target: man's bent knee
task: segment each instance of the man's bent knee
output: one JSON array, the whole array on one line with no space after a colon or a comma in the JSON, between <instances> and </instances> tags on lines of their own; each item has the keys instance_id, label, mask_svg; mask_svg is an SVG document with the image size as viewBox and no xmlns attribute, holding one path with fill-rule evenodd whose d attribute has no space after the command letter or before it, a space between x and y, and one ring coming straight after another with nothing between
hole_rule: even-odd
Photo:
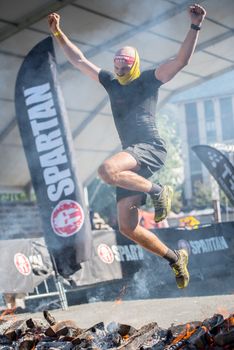
<instances>
[{"instance_id":1,"label":"man's bent knee","mask_svg":"<svg viewBox=\"0 0 234 350\"><path fill-rule=\"evenodd\" d=\"M113 170L111 166L106 162L104 162L98 169L98 173L102 180L111 185L115 185L116 183L116 174Z\"/></svg>"}]
</instances>

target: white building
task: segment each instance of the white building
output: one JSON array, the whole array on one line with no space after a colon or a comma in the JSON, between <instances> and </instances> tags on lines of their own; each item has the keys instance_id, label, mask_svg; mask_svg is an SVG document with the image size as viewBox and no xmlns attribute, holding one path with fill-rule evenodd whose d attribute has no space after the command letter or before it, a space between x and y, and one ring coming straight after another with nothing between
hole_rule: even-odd
<instances>
[{"instance_id":1,"label":"white building","mask_svg":"<svg viewBox=\"0 0 234 350\"><path fill-rule=\"evenodd\" d=\"M234 148L234 71L222 76L211 80L177 95L171 102L177 105L178 115L178 121L180 124L180 133L182 144L182 154L184 162L185 193L185 197L188 201L192 198L194 183L199 180L209 185L210 179L209 173L195 154L191 149L193 145L206 144L214 146L214 144L229 145L229 148ZM233 152L230 160L233 161Z\"/></svg>"}]
</instances>

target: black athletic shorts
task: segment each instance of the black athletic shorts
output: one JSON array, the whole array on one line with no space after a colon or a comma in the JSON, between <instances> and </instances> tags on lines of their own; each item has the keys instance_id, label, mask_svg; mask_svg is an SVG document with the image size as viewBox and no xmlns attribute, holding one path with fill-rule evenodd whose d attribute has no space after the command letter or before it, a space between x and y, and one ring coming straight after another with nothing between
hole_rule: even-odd
<instances>
[{"instance_id":1,"label":"black athletic shorts","mask_svg":"<svg viewBox=\"0 0 234 350\"><path fill-rule=\"evenodd\" d=\"M140 175L147 179L151 177L154 173L161 169L165 162L166 156L167 154L165 142L161 139L158 139L154 141L149 143L140 143L129 146L123 149L124 152L128 152L135 158L137 162L140 167L140 169L134 172ZM133 191L118 187L116 187L116 197L117 203L121 199L131 196L142 194L142 200L141 204L144 205L146 200L146 194L138 191Z\"/></svg>"}]
</instances>

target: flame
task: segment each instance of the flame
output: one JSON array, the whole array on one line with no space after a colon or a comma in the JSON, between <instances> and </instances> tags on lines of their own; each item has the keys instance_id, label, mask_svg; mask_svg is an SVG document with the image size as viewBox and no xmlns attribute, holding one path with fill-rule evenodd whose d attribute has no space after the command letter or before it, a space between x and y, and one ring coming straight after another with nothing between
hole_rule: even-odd
<instances>
[{"instance_id":1,"label":"flame","mask_svg":"<svg viewBox=\"0 0 234 350\"><path fill-rule=\"evenodd\" d=\"M122 298L125 294L127 289L127 285L124 285L121 289L119 293L119 295L116 299L115 301L115 305L117 304L121 304L123 302Z\"/></svg>"},{"instance_id":2,"label":"flame","mask_svg":"<svg viewBox=\"0 0 234 350\"><path fill-rule=\"evenodd\" d=\"M189 323L184 327L186 327L184 331L179 334L172 342L171 344L173 345L177 343L182 340L188 339L196 330L196 328L193 328Z\"/></svg>"},{"instance_id":3,"label":"flame","mask_svg":"<svg viewBox=\"0 0 234 350\"><path fill-rule=\"evenodd\" d=\"M124 340L127 340L131 337L127 334L122 337Z\"/></svg>"},{"instance_id":4,"label":"flame","mask_svg":"<svg viewBox=\"0 0 234 350\"><path fill-rule=\"evenodd\" d=\"M233 327L234 327L234 315L230 317L229 320L229 325Z\"/></svg>"},{"instance_id":5,"label":"flame","mask_svg":"<svg viewBox=\"0 0 234 350\"><path fill-rule=\"evenodd\" d=\"M229 318L227 318L226 322L227 320L227 327L229 331L230 329L230 328L234 327L234 313L232 316L231 314Z\"/></svg>"}]
</instances>

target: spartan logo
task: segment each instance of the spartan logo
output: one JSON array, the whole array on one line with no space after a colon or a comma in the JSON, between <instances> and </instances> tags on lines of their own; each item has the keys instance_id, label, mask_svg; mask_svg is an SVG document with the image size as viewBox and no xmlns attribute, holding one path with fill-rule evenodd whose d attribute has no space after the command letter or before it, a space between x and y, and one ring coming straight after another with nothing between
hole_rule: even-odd
<instances>
[{"instance_id":1,"label":"spartan logo","mask_svg":"<svg viewBox=\"0 0 234 350\"><path fill-rule=\"evenodd\" d=\"M24 254L20 253L16 253L14 256L14 263L17 269L22 275L26 276L30 275L31 271L31 266L29 260Z\"/></svg>"},{"instance_id":2,"label":"spartan logo","mask_svg":"<svg viewBox=\"0 0 234 350\"><path fill-rule=\"evenodd\" d=\"M42 169L44 181L47 191L47 195L50 201L56 202L62 197L71 195L75 189L75 185L69 165L68 153L64 143L64 137L62 133L57 114L49 82L41 85L35 86L24 90L25 102L28 109L28 114L31 127L35 142L35 144L39 159L39 165Z\"/></svg>"},{"instance_id":3,"label":"spartan logo","mask_svg":"<svg viewBox=\"0 0 234 350\"><path fill-rule=\"evenodd\" d=\"M80 230L83 225L84 221L84 215L82 207L75 201L71 200L64 200L60 201L54 209L51 215L51 225L55 233L59 236L64 238L69 237L73 235Z\"/></svg>"},{"instance_id":4,"label":"spartan logo","mask_svg":"<svg viewBox=\"0 0 234 350\"><path fill-rule=\"evenodd\" d=\"M134 244L126 245L112 245L110 248L107 244L101 243L97 248L97 252L99 257L104 263L111 264L115 260L119 262L130 261L135 261L142 260L144 259L144 255L143 250L140 246Z\"/></svg>"},{"instance_id":5,"label":"spartan logo","mask_svg":"<svg viewBox=\"0 0 234 350\"><path fill-rule=\"evenodd\" d=\"M103 243L97 247L97 252L99 257L104 263L108 264L112 264L114 261L114 255L110 247L107 245Z\"/></svg>"}]
</instances>

